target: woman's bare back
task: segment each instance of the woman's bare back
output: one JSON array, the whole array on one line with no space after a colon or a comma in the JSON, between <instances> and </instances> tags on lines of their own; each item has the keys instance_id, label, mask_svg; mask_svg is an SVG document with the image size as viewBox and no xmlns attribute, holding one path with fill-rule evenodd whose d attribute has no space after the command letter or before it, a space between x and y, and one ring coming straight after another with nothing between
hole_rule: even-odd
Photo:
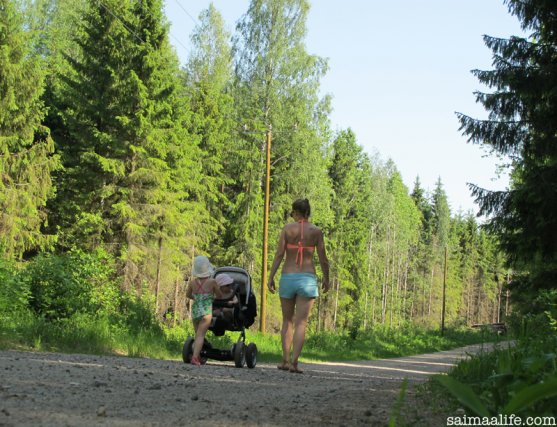
<instances>
[{"instance_id":1,"label":"woman's bare back","mask_svg":"<svg viewBox=\"0 0 557 427\"><path fill-rule=\"evenodd\" d=\"M313 260L314 251L322 240L322 233L320 229L311 223L304 221L302 222L290 223L286 225L283 230L284 236L284 241L286 256L285 262L283 266L283 273L293 273L302 272L315 273L315 266ZM301 255L299 252L299 242L301 242L302 250ZM302 236L302 226L303 228L303 239Z\"/></svg>"}]
</instances>

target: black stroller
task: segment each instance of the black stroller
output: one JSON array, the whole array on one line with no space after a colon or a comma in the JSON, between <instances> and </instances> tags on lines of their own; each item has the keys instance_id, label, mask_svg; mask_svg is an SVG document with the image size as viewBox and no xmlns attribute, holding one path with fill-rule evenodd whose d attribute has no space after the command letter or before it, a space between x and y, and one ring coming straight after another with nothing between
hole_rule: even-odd
<instances>
[{"instance_id":1,"label":"black stroller","mask_svg":"<svg viewBox=\"0 0 557 427\"><path fill-rule=\"evenodd\" d=\"M249 368L255 368L257 360L257 348L255 343L245 344L245 329L253 324L257 314L256 299L251 286L251 277L247 271L238 267L222 267L217 269L213 275L215 278L220 274L226 273L234 279L233 286L234 294L237 298L238 302L231 307L228 300L214 300L213 308L229 307L233 309L232 317L214 317L213 322L209 329L216 336L223 336L226 330L241 332L237 342L228 350L215 349L206 339L200 354L201 363L206 363L207 359L212 359L222 361L234 361L236 367L241 368L245 365ZM182 354L184 363L190 363L193 352L194 337L188 337L184 344Z\"/></svg>"}]
</instances>

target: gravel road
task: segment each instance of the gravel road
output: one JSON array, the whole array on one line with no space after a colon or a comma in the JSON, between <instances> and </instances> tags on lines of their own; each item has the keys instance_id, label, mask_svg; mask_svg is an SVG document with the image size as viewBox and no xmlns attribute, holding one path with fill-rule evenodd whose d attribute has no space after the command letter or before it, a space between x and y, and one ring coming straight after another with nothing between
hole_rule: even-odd
<instances>
[{"instance_id":1,"label":"gravel road","mask_svg":"<svg viewBox=\"0 0 557 427\"><path fill-rule=\"evenodd\" d=\"M210 362L200 368L182 362L107 356L9 351L0 352L0 426L231 426L263 426L386 425L391 414L404 378L408 378L409 386L402 411L403 417L417 425L444 425L444 415L428 413L416 387L433 374L446 371L459 359L480 350L482 346L469 346L454 350L416 356L363 362L300 364L305 374L296 374L278 370L274 364L258 363L255 369L235 368L232 363Z\"/></svg>"}]
</instances>

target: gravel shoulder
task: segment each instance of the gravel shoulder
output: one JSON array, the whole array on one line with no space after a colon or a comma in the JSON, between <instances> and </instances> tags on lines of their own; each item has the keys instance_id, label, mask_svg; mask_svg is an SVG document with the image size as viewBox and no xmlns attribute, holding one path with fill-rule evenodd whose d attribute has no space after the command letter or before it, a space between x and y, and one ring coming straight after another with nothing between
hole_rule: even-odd
<instances>
[{"instance_id":1,"label":"gravel shoulder","mask_svg":"<svg viewBox=\"0 0 557 427\"><path fill-rule=\"evenodd\" d=\"M446 371L459 360L483 349L488 350L492 345L475 345L449 351L399 358L360 362L316 363L300 364L305 374L296 374L278 370L275 365L259 363L255 369L235 368L232 363L210 362L200 368L182 362L107 356L9 351L0 352L0 426L159 426L176 425L213 426L236 426L347 425L386 425L399 395L403 380L407 378L409 384L401 414L415 425L438 425L446 416L429 412L418 389L432 374Z\"/></svg>"}]
</instances>

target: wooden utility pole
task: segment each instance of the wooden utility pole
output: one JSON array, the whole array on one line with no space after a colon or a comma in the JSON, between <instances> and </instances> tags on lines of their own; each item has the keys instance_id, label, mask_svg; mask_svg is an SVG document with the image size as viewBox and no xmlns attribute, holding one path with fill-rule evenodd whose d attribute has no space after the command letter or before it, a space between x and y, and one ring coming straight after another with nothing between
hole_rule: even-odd
<instances>
[{"instance_id":1,"label":"wooden utility pole","mask_svg":"<svg viewBox=\"0 0 557 427\"><path fill-rule=\"evenodd\" d=\"M266 141L266 172L265 189L264 224L263 237L262 260L261 300L260 319L260 332L265 334L266 324L266 300L267 278L268 250L268 226L269 218L270 196L270 184L271 162L272 125L269 125Z\"/></svg>"},{"instance_id":2,"label":"wooden utility pole","mask_svg":"<svg viewBox=\"0 0 557 427\"><path fill-rule=\"evenodd\" d=\"M441 331L441 335L445 334L444 333L445 327L445 321L446 299L446 288L447 266L447 259L448 249L449 248L445 247L444 262L444 271L443 282L442 303L442 312Z\"/></svg>"}]
</instances>

